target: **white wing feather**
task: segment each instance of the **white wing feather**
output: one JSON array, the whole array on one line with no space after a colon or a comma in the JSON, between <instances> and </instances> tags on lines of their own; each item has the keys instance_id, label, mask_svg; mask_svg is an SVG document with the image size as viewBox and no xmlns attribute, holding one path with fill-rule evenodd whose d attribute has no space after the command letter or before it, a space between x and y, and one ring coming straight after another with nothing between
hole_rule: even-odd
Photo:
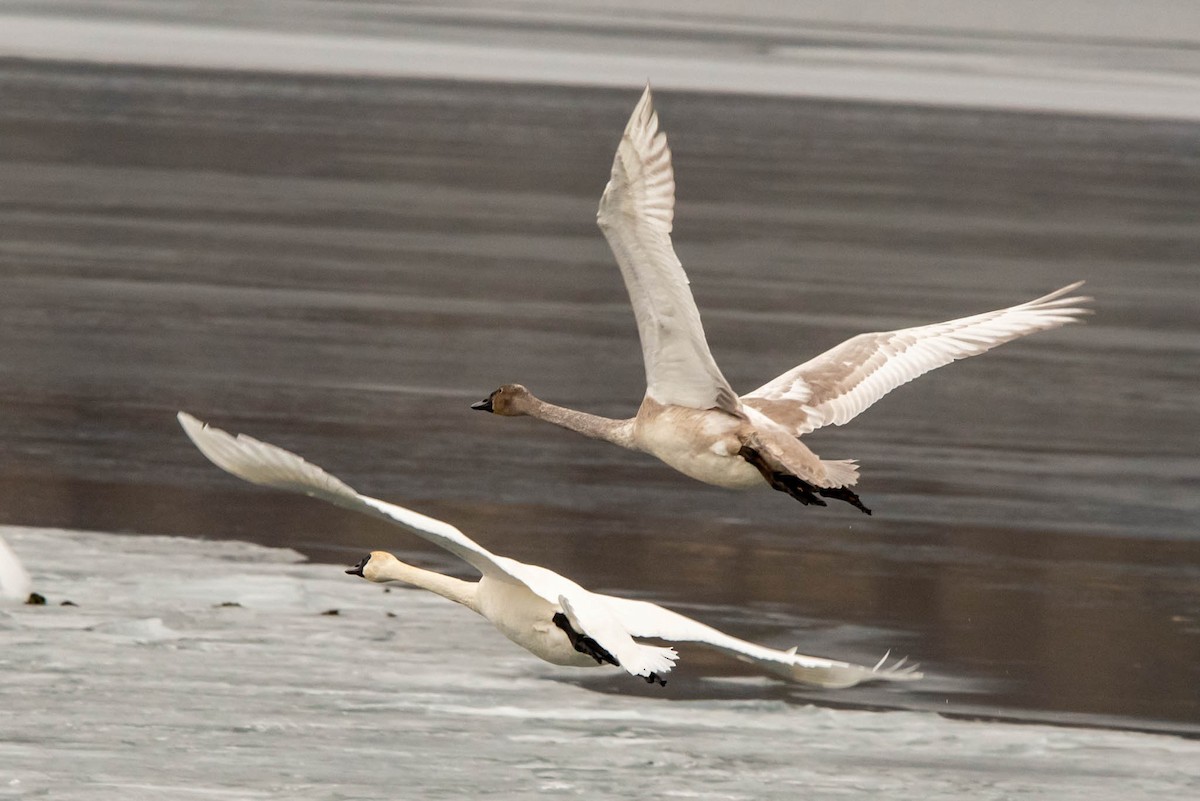
<instances>
[{"instance_id":1,"label":"white wing feather","mask_svg":"<svg viewBox=\"0 0 1200 801\"><path fill-rule=\"evenodd\" d=\"M840 689L871 681L907 681L923 678L916 665L906 665L905 659L885 668L887 655L872 667L798 654L795 648L785 651L768 648L736 638L685 616L648 602L600 595L619 620L622 627L635 637L646 637L675 642L691 642L720 651L788 680L829 689Z\"/></svg>"},{"instance_id":2,"label":"white wing feather","mask_svg":"<svg viewBox=\"0 0 1200 801\"><path fill-rule=\"evenodd\" d=\"M1019 337L1074 322L1089 310L1079 307L1091 298L1065 295L1083 284L1079 281L1040 298L1008 308L941 323L886 332L862 334L789 371L742 397L743 404L756 408L798 436L826 425L841 425L848 422L892 390L936 368L985 351Z\"/></svg>"},{"instance_id":3,"label":"white wing feather","mask_svg":"<svg viewBox=\"0 0 1200 801\"><path fill-rule=\"evenodd\" d=\"M627 125L614 160L611 177L600 202L597 220L619 265L636 318L643 353L648 395L657 402L701 409L720 408L738 415L738 400L711 355L685 273L673 249L670 234L673 222L675 181L666 136L658 130L658 121L648 85Z\"/></svg>"},{"instance_id":4,"label":"white wing feather","mask_svg":"<svg viewBox=\"0 0 1200 801\"><path fill-rule=\"evenodd\" d=\"M507 564L513 561L492 554L452 525L405 508L360 494L339 479L293 453L243 434L235 436L203 423L185 412L179 412L177 417L186 434L206 457L223 470L252 483L311 496L342 507L381 518L399 525L420 537L460 557L484 574L511 574ZM548 600L555 602L556 596Z\"/></svg>"}]
</instances>

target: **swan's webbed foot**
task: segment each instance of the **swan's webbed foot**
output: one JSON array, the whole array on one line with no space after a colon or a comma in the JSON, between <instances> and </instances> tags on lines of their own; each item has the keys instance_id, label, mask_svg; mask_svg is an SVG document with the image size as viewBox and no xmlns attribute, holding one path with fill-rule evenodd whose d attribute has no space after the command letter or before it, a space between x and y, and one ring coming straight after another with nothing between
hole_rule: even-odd
<instances>
[{"instance_id":1,"label":"swan's webbed foot","mask_svg":"<svg viewBox=\"0 0 1200 801\"><path fill-rule=\"evenodd\" d=\"M747 445L743 445L737 454L758 470L773 489L787 493L803 504L808 505L827 506L820 496L837 499L849 503L868 515L873 513L866 507L855 493L847 487L831 488L819 488L794 475L774 470L757 450Z\"/></svg>"},{"instance_id":2,"label":"swan's webbed foot","mask_svg":"<svg viewBox=\"0 0 1200 801\"><path fill-rule=\"evenodd\" d=\"M773 489L789 494L804 505L827 506L826 502L814 493L815 487L794 475L774 470L757 450L747 445L742 445L737 454L758 470Z\"/></svg>"},{"instance_id":3,"label":"swan's webbed foot","mask_svg":"<svg viewBox=\"0 0 1200 801\"><path fill-rule=\"evenodd\" d=\"M553 615L552 622L565 632L575 650L593 658L599 664L609 664L620 667L620 663L614 656L601 646L592 638L578 632L574 630L565 614L558 612Z\"/></svg>"},{"instance_id":4,"label":"swan's webbed foot","mask_svg":"<svg viewBox=\"0 0 1200 801\"><path fill-rule=\"evenodd\" d=\"M868 515L872 515L871 510L864 505L856 494L847 487L840 487L838 488L817 488L817 491L821 496L833 498L847 502L861 511Z\"/></svg>"},{"instance_id":5,"label":"swan's webbed foot","mask_svg":"<svg viewBox=\"0 0 1200 801\"><path fill-rule=\"evenodd\" d=\"M651 672L649 675L641 677L649 684L653 684L656 683L663 687L667 684L666 680L660 677L655 673Z\"/></svg>"}]
</instances>

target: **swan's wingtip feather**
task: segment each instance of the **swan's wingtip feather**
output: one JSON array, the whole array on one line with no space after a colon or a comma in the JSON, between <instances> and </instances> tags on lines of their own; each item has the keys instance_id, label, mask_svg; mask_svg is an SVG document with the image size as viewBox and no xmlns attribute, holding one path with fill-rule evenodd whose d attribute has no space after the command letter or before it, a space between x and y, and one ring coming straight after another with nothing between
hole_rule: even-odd
<instances>
[{"instance_id":1,"label":"swan's wingtip feather","mask_svg":"<svg viewBox=\"0 0 1200 801\"><path fill-rule=\"evenodd\" d=\"M919 670L920 664L916 662L909 663L909 656L902 657L892 665L887 667L882 666L890 653L890 649L882 660L872 669L870 678L892 681L914 681L924 678L924 674Z\"/></svg>"},{"instance_id":2,"label":"swan's wingtip feather","mask_svg":"<svg viewBox=\"0 0 1200 801\"><path fill-rule=\"evenodd\" d=\"M176 413L177 420L186 432L194 430L202 430L208 425L185 411L181 410Z\"/></svg>"},{"instance_id":3,"label":"swan's wingtip feather","mask_svg":"<svg viewBox=\"0 0 1200 801\"><path fill-rule=\"evenodd\" d=\"M654 107L652 90L648 81L643 91L629 118L624 133L625 138L651 140L659 133L657 112ZM620 159L620 148L616 157Z\"/></svg>"},{"instance_id":4,"label":"swan's wingtip feather","mask_svg":"<svg viewBox=\"0 0 1200 801\"><path fill-rule=\"evenodd\" d=\"M209 423L205 422L186 412L181 410L176 415L178 421L185 433L195 446L211 460L214 459L209 450L223 437L232 439L231 435L221 429L212 427Z\"/></svg>"},{"instance_id":5,"label":"swan's wingtip feather","mask_svg":"<svg viewBox=\"0 0 1200 801\"><path fill-rule=\"evenodd\" d=\"M643 108L652 106L653 100L653 94L650 82L647 80L641 96L639 100L638 106Z\"/></svg>"},{"instance_id":6,"label":"swan's wingtip feather","mask_svg":"<svg viewBox=\"0 0 1200 801\"><path fill-rule=\"evenodd\" d=\"M909 664L906 656L891 665L886 664L891 654L890 650L872 667L843 663L835 663L831 665L813 666L801 662L789 666L793 680L825 689L843 689L866 683L880 681L916 681L924 677L917 663Z\"/></svg>"},{"instance_id":7,"label":"swan's wingtip feather","mask_svg":"<svg viewBox=\"0 0 1200 801\"><path fill-rule=\"evenodd\" d=\"M1079 280L1026 303L1024 307L1033 307L1058 303L1085 303L1090 302L1094 299L1089 296L1065 297L1084 285L1085 281Z\"/></svg>"}]
</instances>

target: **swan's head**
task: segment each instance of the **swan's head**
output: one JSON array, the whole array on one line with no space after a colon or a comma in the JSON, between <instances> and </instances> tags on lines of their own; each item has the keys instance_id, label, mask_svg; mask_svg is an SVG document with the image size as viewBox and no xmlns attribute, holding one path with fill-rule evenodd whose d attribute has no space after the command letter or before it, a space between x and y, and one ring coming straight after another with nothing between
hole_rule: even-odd
<instances>
[{"instance_id":1,"label":"swan's head","mask_svg":"<svg viewBox=\"0 0 1200 801\"><path fill-rule=\"evenodd\" d=\"M399 560L390 553L382 551L373 551L361 560L353 567L346 570L347 574L359 576L374 582L381 582L393 580L389 575L393 569L401 564Z\"/></svg>"},{"instance_id":2,"label":"swan's head","mask_svg":"<svg viewBox=\"0 0 1200 801\"><path fill-rule=\"evenodd\" d=\"M504 416L520 416L528 414L528 402L533 396L524 386L517 384L505 384L494 391L485 399L471 405L472 409L488 412Z\"/></svg>"}]
</instances>

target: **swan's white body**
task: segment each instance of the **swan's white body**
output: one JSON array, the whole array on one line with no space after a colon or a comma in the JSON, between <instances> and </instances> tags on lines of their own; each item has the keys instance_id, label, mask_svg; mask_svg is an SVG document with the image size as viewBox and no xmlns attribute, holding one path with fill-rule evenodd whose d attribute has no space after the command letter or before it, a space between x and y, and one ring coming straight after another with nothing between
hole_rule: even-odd
<instances>
[{"instance_id":1,"label":"swan's white body","mask_svg":"<svg viewBox=\"0 0 1200 801\"><path fill-rule=\"evenodd\" d=\"M555 665L588 667L596 664L595 659L575 649L564 631L552 622L554 614L562 611L558 604L553 604L535 593L525 584L492 579L485 575L477 582L473 604L468 605L488 620L509 639L542 659ZM384 574L384 580L404 580L388 578L388 574ZM573 588L560 587L569 592Z\"/></svg>"},{"instance_id":2,"label":"swan's white body","mask_svg":"<svg viewBox=\"0 0 1200 801\"><path fill-rule=\"evenodd\" d=\"M845 488L857 483L857 466L852 460L824 461L796 439L820 427L845 424L895 388L939 366L986 351L1012 339L1074 321L1087 311L1078 306L1089 298L1068 296L1082 281L1021 305L938 324L859 335L739 397L728 383L711 355L685 273L671 245L675 186L670 152L647 87L623 134L596 218L617 260L635 315L643 353L647 390L636 418L614 421L544 403L519 385L507 385L473 407L511 416L531 415L586 435L651 454L691 478L724 487L782 486L771 478L793 476L815 488ZM746 460L743 447L758 455L759 467ZM514 392L510 402L498 403L506 390Z\"/></svg>"},{"instance_id":3,"label":"swan's white body","mask_svg":"<svg viewBox=\"0 0 1200 801\"><path fill-rule=\"evenodd\" d=\"M31 591L31 578L16 555L2 538L0 538L0 600L19 601L23 602L28 599Z\"/></svg>"},{"instance_id":4,"label":"swan's white body","mask_svg":"<svg viewBox=\"0 0 1200 801\"><path fill-rule=\"evenodd\" d=\"M493 554L449 524L390 503L359 494L337 478L290 452L243 435L233 436L180 411L178 419L191 440L216 466L253 483L301 493L392 522L464 559L483 575L478 582L464 581L405 564L386 552L374 552L353 571L372 581L403 581L436 592L481 614L505 636L547 662L567 666L597 666L597 658L579 650L557 616L561 615L574 634L592 641L629 674L657 680L671 670L677 657L675 649L639 643L636 637L696 643L727 653L789 680L827 688L839 688L874 680L913 680L922 675L902 663L884 667L882 659L874 668L758 646L728 635L654 604L594 593L549 569Z\"/></svg>"}]
</instances>

